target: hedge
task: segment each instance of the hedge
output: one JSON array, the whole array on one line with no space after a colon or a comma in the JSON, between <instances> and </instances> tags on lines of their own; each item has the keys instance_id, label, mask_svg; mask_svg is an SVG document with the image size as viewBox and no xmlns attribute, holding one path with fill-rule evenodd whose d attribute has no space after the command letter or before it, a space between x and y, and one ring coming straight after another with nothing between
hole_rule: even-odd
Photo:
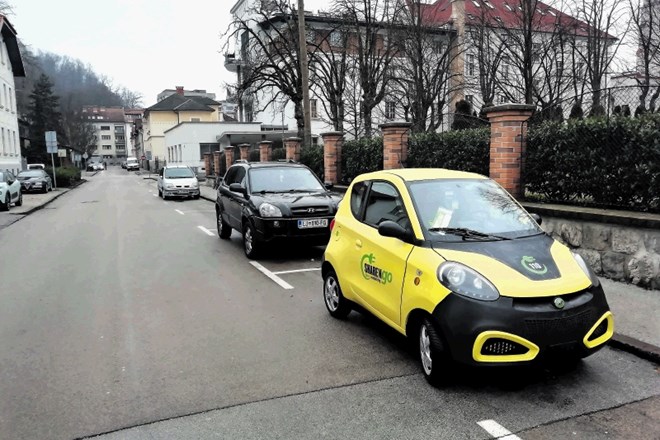
<instances>
[{"instance_id":1,"label":"hedge","mask_svg":"<svg viewBox=\"0 0 660 440\"><path fill-rule=\"evenodd\" d=\"M345 142L342 148L341 163L341 182L347 184L351 182L357 175L368 172L382 170L383 166L383 137L374 137L372 138L365 138L357 140L353 140Z\"/></svg>"},{"instance_id":2,"label":"hedge","mask_svg":"<svg viewBox=\"0 0 660 440\"><path fill-rule=\"evenodd\" d=\"M312 145L310 146L303 146L301 149L300 158L300 162L309 167L323 182L324 176L324 168L323 147L319 145Z\"/></svg>"},{"instance_id":3,"label":"hedge","mask_svg":"<svg viewBox=\"0 0 660 440\"><path fill-rule=\"evenodd\" d=\"M527 191L541 195L547 201L567 202L588 205L623 208L645 211L660 211L660 114L649 114L636 118L618 117L608 118L604 117L588 118L584 120L572 120L567 123L547 122L529 128L526 163L523 176Z\"/></svg>"},{"instance_id":4,"label":"hedge","mask_svg":"<svg viewBox=\"0 0 660 440\"><path fill-rule=\"evenodd\" d=\"M71 186L76 182L81 180L81 172L78 168L70 166L66 166L64 167L56 167L56 179L58 187L67 187ZM45 170L48 175L53 179L53 172L52 168L46 168Z\"/></svg>"},{"instance_id":5,"label":"hedge","mask_svg":"<svg viewBox=\"0 0 660 440\"><path fill-rule=\"evenodd\" d=\"M406 166L412 168L442 168L479 173L487 176L489 172L489 154L490 128L477 128L439 133L424 133L411 136L409 141L408 160Z\"/></svg>"}]
</instances>

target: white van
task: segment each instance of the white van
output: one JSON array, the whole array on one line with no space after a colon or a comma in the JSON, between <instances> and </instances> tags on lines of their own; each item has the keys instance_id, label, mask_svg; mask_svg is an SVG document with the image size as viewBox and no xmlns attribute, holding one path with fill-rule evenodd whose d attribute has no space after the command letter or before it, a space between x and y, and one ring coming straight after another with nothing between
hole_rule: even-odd
<instances>
[{"instance_id":1,"label":"white van","mask_svg":"<svg viewBox=\"0 0 660 440\"><path fill-rule=\"evenodd\" d=\"M137 158L135 157L128 157L126 160L126 165L125 167L127 171L135 170L135 171L139 170L139 163Z\"/></svg>"}]
</instances>

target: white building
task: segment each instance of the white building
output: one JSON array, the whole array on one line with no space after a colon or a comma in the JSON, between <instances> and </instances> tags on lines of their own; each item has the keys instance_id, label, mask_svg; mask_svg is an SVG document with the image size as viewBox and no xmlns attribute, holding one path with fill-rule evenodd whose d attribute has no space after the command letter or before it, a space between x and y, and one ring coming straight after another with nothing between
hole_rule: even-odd
<instances>
[{"instance_id":1,"label":"white building","mask_svg":"<svg viewBox=\"0 0 660 440\"><path fill-rule=\"evenodd\" d=\"M25 77L25 72L16 37L16 31L6 17L0 15L0 81L1 85L0 94L0 170L8 170L17 173L23 169L23 162L21 154L15 85L14 77Z\"/></svg>"}]
</instances>

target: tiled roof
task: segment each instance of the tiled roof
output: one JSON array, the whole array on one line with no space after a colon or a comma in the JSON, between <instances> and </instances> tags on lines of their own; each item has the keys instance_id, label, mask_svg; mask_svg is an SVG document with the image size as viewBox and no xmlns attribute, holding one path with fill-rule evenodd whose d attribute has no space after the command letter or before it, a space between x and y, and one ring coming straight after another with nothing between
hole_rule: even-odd
<instances>
[{"instance_id":1,"label":"tiled roof","mask_svg":"<svg viewBox=\"0 0 660 440\"><path fill-rule=\"evenodd\" d=\"M483 20L495 27L500 27L509 29L519 27L520 21L519 0L465 0L466 26L480 24ZM541 2L537 2L535 14L535 30L542 32L553 32L559 22L564 26L575 28L578 35L587 35L588 25L575 18ZM429 25L441 25L451 22L452 8L452 0L438 0L433 4L422 5L422 14ZM615 39L611 35L609 38Z\"/></svg>"},{"instance_id":2,"label":"tiled roof","mask_svg":"<svg viewBox=\"0 0 660 440\"><path fill-rule=\"evenodd\" d=\"M200 103L192 99L187 99L186 101L179 105L174 108L174 111L202 111L213 112L214 110L208 106Z\"/></svg>"},{"instance_id":3,"label":"tiled roof","mask_svg":"<svg viewBox=\"0 0 660 440\"><path fill-rule=\"evenodd\" d=\"M212 111L214 110L207 106L216 105L221 105L217 102L207 97L187 96L183 96L178 94L173 94L151 106L146 109L146 112L155 111L174 111L186 102L191 101L198 105L204 106L206 111Z\"/></svg>"}]
</instances>

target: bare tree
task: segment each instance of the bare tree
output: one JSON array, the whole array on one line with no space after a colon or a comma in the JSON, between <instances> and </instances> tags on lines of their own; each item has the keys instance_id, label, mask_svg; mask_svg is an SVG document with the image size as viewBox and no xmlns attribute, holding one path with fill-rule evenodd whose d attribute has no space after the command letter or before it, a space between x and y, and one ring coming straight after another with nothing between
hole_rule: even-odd
<instances>
[{"instance_id":1,"label":"bare tree","mask_svg":"<svg viewBox=\"0 0 660 440\"><path fill-rule=\"evenodd\" d=\"M660 69L660 8L654 7L650 0L629 0L628 6L634 42L637 46L637 75L635 78L640 89L639 104L637 112L643 112L647 110L654 111L656 101L660 93L660 84L655 77L655 90L651 96L648 109L646 105L646 100L651 89L654 73Z\"/></svg>"},{"instance_id":2,"label":"bare tree","mask_svg":"<svg viewBox=\"0 0 660 440\"><path fill-rule=\"evenodd\" d=\"M348 21L351 37L348 41L347 50L356 55L358 77L362 95L360 112L363 120L363 127L365 136L370 137L373 131L373 111L383 100L389 89L392 63L397 53L397 43L393 35L393 24L397 21L402 10L406 7L404 2L397 2L386 0L334 0L335 13Z\"/></svg>"},{"instance_id":3,"label":"bare tree","mask_svg":"<svg viewBox=\"0 0 660 440\"><path fill-rule=\"evenodd\" d=\"M412 122L413 132L436 131L443 123L443 115L441 110L444 106L450 80L452 76L450 65L455 56L461 56L463 48L456 51L451 50L456 35L440 27L428 25L426 17L422 14L422 6L420 2L412 2L408 8L403 9L393 33L398 42L396 57L392 60L392 82L391 86L405 110L406 118Z\"/></svg>"},{"instance_id":4,"label":"bare tree","mask_svg":"<svg viewBox=\"0 0 660 440\"><path fill-rule=\"evenodd\" d=\"M13 7L9 2L2 0L0 0L0 14L3 15L7 16L9 15L13 15Z\"/></svg>"},{"instance_id":5,"label":"bare tree","mask_svg":"<svg viewBox=\"0 0 660 440\"><path fill-rule=\"evenodd\" d=\"M534 72L534 96L536 103L544 109L555 106L571 89L576 81L584 82L572 75L571 52L574 45L574 37L570 24L561 22L564 16L558 14L555 20L551 31L546 33L536 44L540 52L535 54L537 60Z\"/></svg>"},{"instance_id":6,"label":"bare tree","mask_svg":"<svg viewBox=\"0 0 660 440\"><path fill-rule=\"evenodd\" d=\"M96 136L94 126L84 121L80 112L69 112L62 114L62 127L70 148L71 147L78 151L91 155L96 148Z\"/></svg>"},{"instance_id":7,"label":"bare tree","mask_svg":"<svg viewBox=\"0 0 660 440\"><path fill-rule=\"evenodd\" d=\"M287 0L271 0L267 2L258 2L247 10L244 17L235 17L226 36L225 49L236 40L240 41L241 50L240 57L242 73L239 78L236 90L239 106L247 113L262 111L269 105L285 99L291 101L294 106L294 115L297 125L298 136L303 137L305 124L303 109L303 99L299 53L298 22L297 15ZM265 103L260 101L259 97L265 97Z\"/></svg>"},{"instance_id":8,"label":"bare tree","mask_svg":"<svg viewBox=\"0 0 660 440\"><path fill-rule=\"evenodd\" d=\"M582 62L585 69L585 75L591 89L592 99L592 114L599 114L605 111L602 105L602 94L601 90L606 76L611 69L617 53L629 28L624 12L625 0L577 0L573 15L580 20L573 29L575 36L574 40L577 46L573 52L578 63ZM617 39L609 32L620 32Z\"/></svg>"},{"instance_id":9,"label":"bare tree","mask_svg":"<svg viewBox=\"0 0 660 440\"><path fill-rule=\"evenodd\" d=\"M143 97L142 93L132 91L123 86L116 89L115 92L121 97L122 106L129 108L137 108L142 105Z\"/></svg>"}]
</instances>

